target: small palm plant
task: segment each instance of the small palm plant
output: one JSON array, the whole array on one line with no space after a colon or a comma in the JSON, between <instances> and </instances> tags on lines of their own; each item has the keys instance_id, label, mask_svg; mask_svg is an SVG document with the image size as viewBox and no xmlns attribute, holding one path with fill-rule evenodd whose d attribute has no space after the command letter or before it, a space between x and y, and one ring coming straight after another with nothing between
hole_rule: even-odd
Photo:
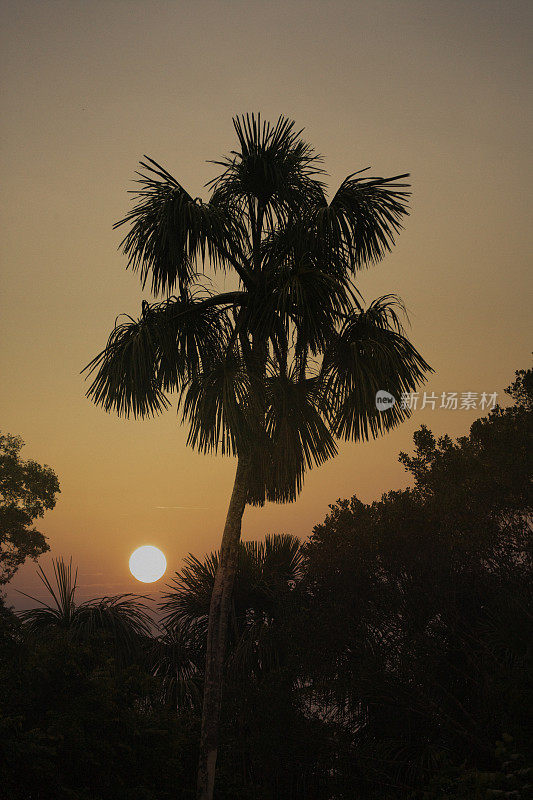
<instances>
[{"instance_id":1,"label":"small palm plant","mask_svg":"<svg viewBox=\"0 0 533 800\"><path fill-rule=\"evenodd\" d=\"M230 649L229 661L233 672L249 675L277 659L270 634L273 623L283 610L301 574L303 557L300 540L295 535L266 535L264 541L240 542L237 571L232 600L228 637ZM218 567L219 554L215 552L206 556L203 561L192 555L187 556L183 569L176 573L160 605L163 614L163 624L168 632L176 632L176 638L182 643L184 636L187 643L196 642L195 653L201 645L205 659L205 646L211 597Z\"/></svg>"},{"instance_id":2,"label":"small palm plant","mask_svg":"<svg viewBox=\"0 0 533 800\"><path fill-rule=\"evenodd\" d=\"M169 395L176 391L183 421L189 425L188 444L201 451L237 455L237 466L210 603L198 784L198 800L212 800L224 658L243 513L247 504L293 501L302 488L305 471L337 454L336 439L364 440L392 429L410 414L399 402L382 412L376 409L375 392L385 389L397 398L423 381L430 368L406 337L401 322L402 302L390 294L364 306L353 280L359 270L380 260L391 248L407 212L408 186L405 174L389 178L365 178L364 170L348 175L330 201L326 198L322 161L286 117L270 124L253 115L233 119L239 148L217 163L222 172L208 184L212 194L207 203L189 194L174 176L150 157L141 163L135 207L116 226L130 226L121 246L130 266L162 301L142 303L141 316L115 324L105 348L85 367L94 377L87 394L95 403L124 416L146 417L169 407ZM231 272L237 288L217 294L202 274L207 260L215 271Z\"/></svg>"},{"instance_id":3,"label":"small palm plant","mask_svg":"<svg viewBox=\"0 0 533 800\"><path fill-rule=\"evenodd\" d=\"M240 634L250 618L250 611L266 618L272 616L275 608L283 597L290 593L301 575L303 557L300 540L295 536L284 534L266 535L264 541L240 542L236 577L233 595L231 623L230 627L234 634ZM213 552L201 560L190 554L185 560L185 567L171 579L168 592L164 593L160 608L164 612L163 621L167 628L195 625L207 632L210 602L219 562L219 552Z\"/></svg>"},{"instance_id":4,"label":"small palm plant","mask_svg":"<svg viewBox=\"0 0 533 800\"><path fill-rule=\"evenodd\" d=\"M205 636L197 625L178 623L168 626L163 626L163 631L154 641L150 651L150 666L152 674L159 679L161 687L161 697L164 702L175 706L178 711L192 710L201 713L202 697L202 688L205 660Z\"/></svg>"},{"instance_id":5,"label":"small palm plant","mask_svg":"<svg viewBox=\"0 0 533 800\"><path fill-rule=\"evenodd\" d=\"M77 585L77 568L73 574L72 558L67 565L62 557L53 560L55 587L42 568L38 566L38 575L51 597L51 602L44 601L22 592L25 596L39 603L39 607L19 612L19 617L30 632L36 635L41 635L52 630L61 630L67 632L74 638L88 638L98 631L107 633L113 640L118 659L126 658L136 650L143 639L151 635L151 618L148 612L148 607L135 595L125 594L86 601L78 605L74 602Z\"/></svg>"}]
</instances>

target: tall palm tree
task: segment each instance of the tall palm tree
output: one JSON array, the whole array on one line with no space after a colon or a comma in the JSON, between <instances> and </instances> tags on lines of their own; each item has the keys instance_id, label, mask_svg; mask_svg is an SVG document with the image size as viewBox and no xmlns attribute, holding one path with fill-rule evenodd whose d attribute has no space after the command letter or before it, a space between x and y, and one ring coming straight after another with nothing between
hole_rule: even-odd
<instances>
[{"instance_id":1,"label":"tall palm tree","mask_svg":"<svg viewBox=\"0 0 533 800\"><path fill-rule=\"evenodd\" d=\"M207 185L212 193L207 203L190 195L170 173L151 158L141 162L135 206L116 226L130 226L121 244L130 268L139 272L143 288L149 280L152 293L165 299L150 303L143 301L141 317L116 324L103 351L84 369L96 373L87 394L96 403L121 415L141 417L162 412L169 404L169 394L176 390L183 421L189 424L188 444L197 449L237 456L237 465L210 606L197 798L212 799L218 740L218 725L225 644L243 514L246 504L293 501L301 489L305 470L337 454L335 439L363 440L389 430L409 415L398 403L382 413L375 408L375 393L384 388L396 396L415 389L430 367L405 337L400 318L403 306L396 296L384 296L364 308L352 280L357 271L375 262L391 249L407 210L407 174L385 179L364 177L360 172L349 175L328 203L321 161L290 120L282 117L273 125L253 115L233 118L239 149L217 162L222 172ZM237 284L232 291L214 293L203 274L206 260L215 271L231 272Z\"/></svg>"},{"instance_id":2,"label":"tall palm tree","mask_svg":"<svg viewBox=\"0 0 533 800\"><path fill-rule=\"evenodd\" d=\"M127 659L139 646L142 640L151 635L151 619L146 605L135 595L127 594L95 599L76 604L75 599L77 584L77 568L73 574L71 558L67 565L62 557L53 560L55 587L42 568L38 566L38 575L51 598L49 602L21 593L38 603L38 607L21 611L18 615L30 633L41 635L53 630L62 630L77 638L83 638L98 631L103 631L110 635L115 645L115 653L118 660Z\"/></svg>"}]
</instances>

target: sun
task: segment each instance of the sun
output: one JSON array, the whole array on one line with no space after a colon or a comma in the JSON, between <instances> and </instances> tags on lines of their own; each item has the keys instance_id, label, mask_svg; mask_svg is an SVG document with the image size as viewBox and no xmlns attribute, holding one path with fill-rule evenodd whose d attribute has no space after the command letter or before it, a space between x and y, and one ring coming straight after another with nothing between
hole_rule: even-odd
<instances>
[{"instance_id":1,"label":"sun","mask_svg":"<svg viewBox=\"0 0 533 800\"><path fill-rule=\"evenodd\" d=\"M154 546L148 545L137 548L131 555L129 561L129 567L132 574L137 580L146 583L154 582L160 579L166 571L167 563L165 556L161 550Z\"/></svg>"}]
</instances>

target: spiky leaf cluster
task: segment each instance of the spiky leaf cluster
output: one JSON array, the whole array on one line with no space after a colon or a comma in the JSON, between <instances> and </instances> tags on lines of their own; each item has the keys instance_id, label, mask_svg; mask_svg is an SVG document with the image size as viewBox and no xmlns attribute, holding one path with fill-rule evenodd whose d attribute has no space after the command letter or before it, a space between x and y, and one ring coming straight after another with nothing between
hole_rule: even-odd
<instances>
[{"instance_id":1,"label":"spiky leaf cluster","mask_svg":"<svg viewBox=\"0 0 533 800\"><path fill-rule=\"evenodd\" d=\"M73 571L71 558L68 564L61 557L52 561L55 582L51 581L42 568L38 566L38 575L48 594L49 600L45 601L20 592L37 603L36 607L19 612L19 617L30 632L39 636L55 631L61 631L76 639L89 640L95 633L105 633L114 641L116 655L118 659L125 657L138 647L142 639L149 636L151 632L151 620L146 604L138 596L131 594L117 595L90 600L77 604L75 600L78 570Z\"/></svg>"}]
</instances>

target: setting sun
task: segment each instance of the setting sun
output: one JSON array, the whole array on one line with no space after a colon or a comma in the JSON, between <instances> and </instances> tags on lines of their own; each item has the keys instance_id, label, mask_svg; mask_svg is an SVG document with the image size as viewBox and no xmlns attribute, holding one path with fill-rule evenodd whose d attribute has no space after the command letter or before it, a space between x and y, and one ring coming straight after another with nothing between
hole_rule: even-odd
<instances>
[{"instance_id":1,"label":"setting sun","mask_svg":"<svg viewBox=\"0 0 533 800\"><path fill-rule=\"evenodd\" d=\"M167 563L165 556L161 550L151 545L138 547L131 555L129 561L129 567L132 574L137 580L146 583L154 582L160 579L166 571Z\"/></svg>"}]
</instances>

